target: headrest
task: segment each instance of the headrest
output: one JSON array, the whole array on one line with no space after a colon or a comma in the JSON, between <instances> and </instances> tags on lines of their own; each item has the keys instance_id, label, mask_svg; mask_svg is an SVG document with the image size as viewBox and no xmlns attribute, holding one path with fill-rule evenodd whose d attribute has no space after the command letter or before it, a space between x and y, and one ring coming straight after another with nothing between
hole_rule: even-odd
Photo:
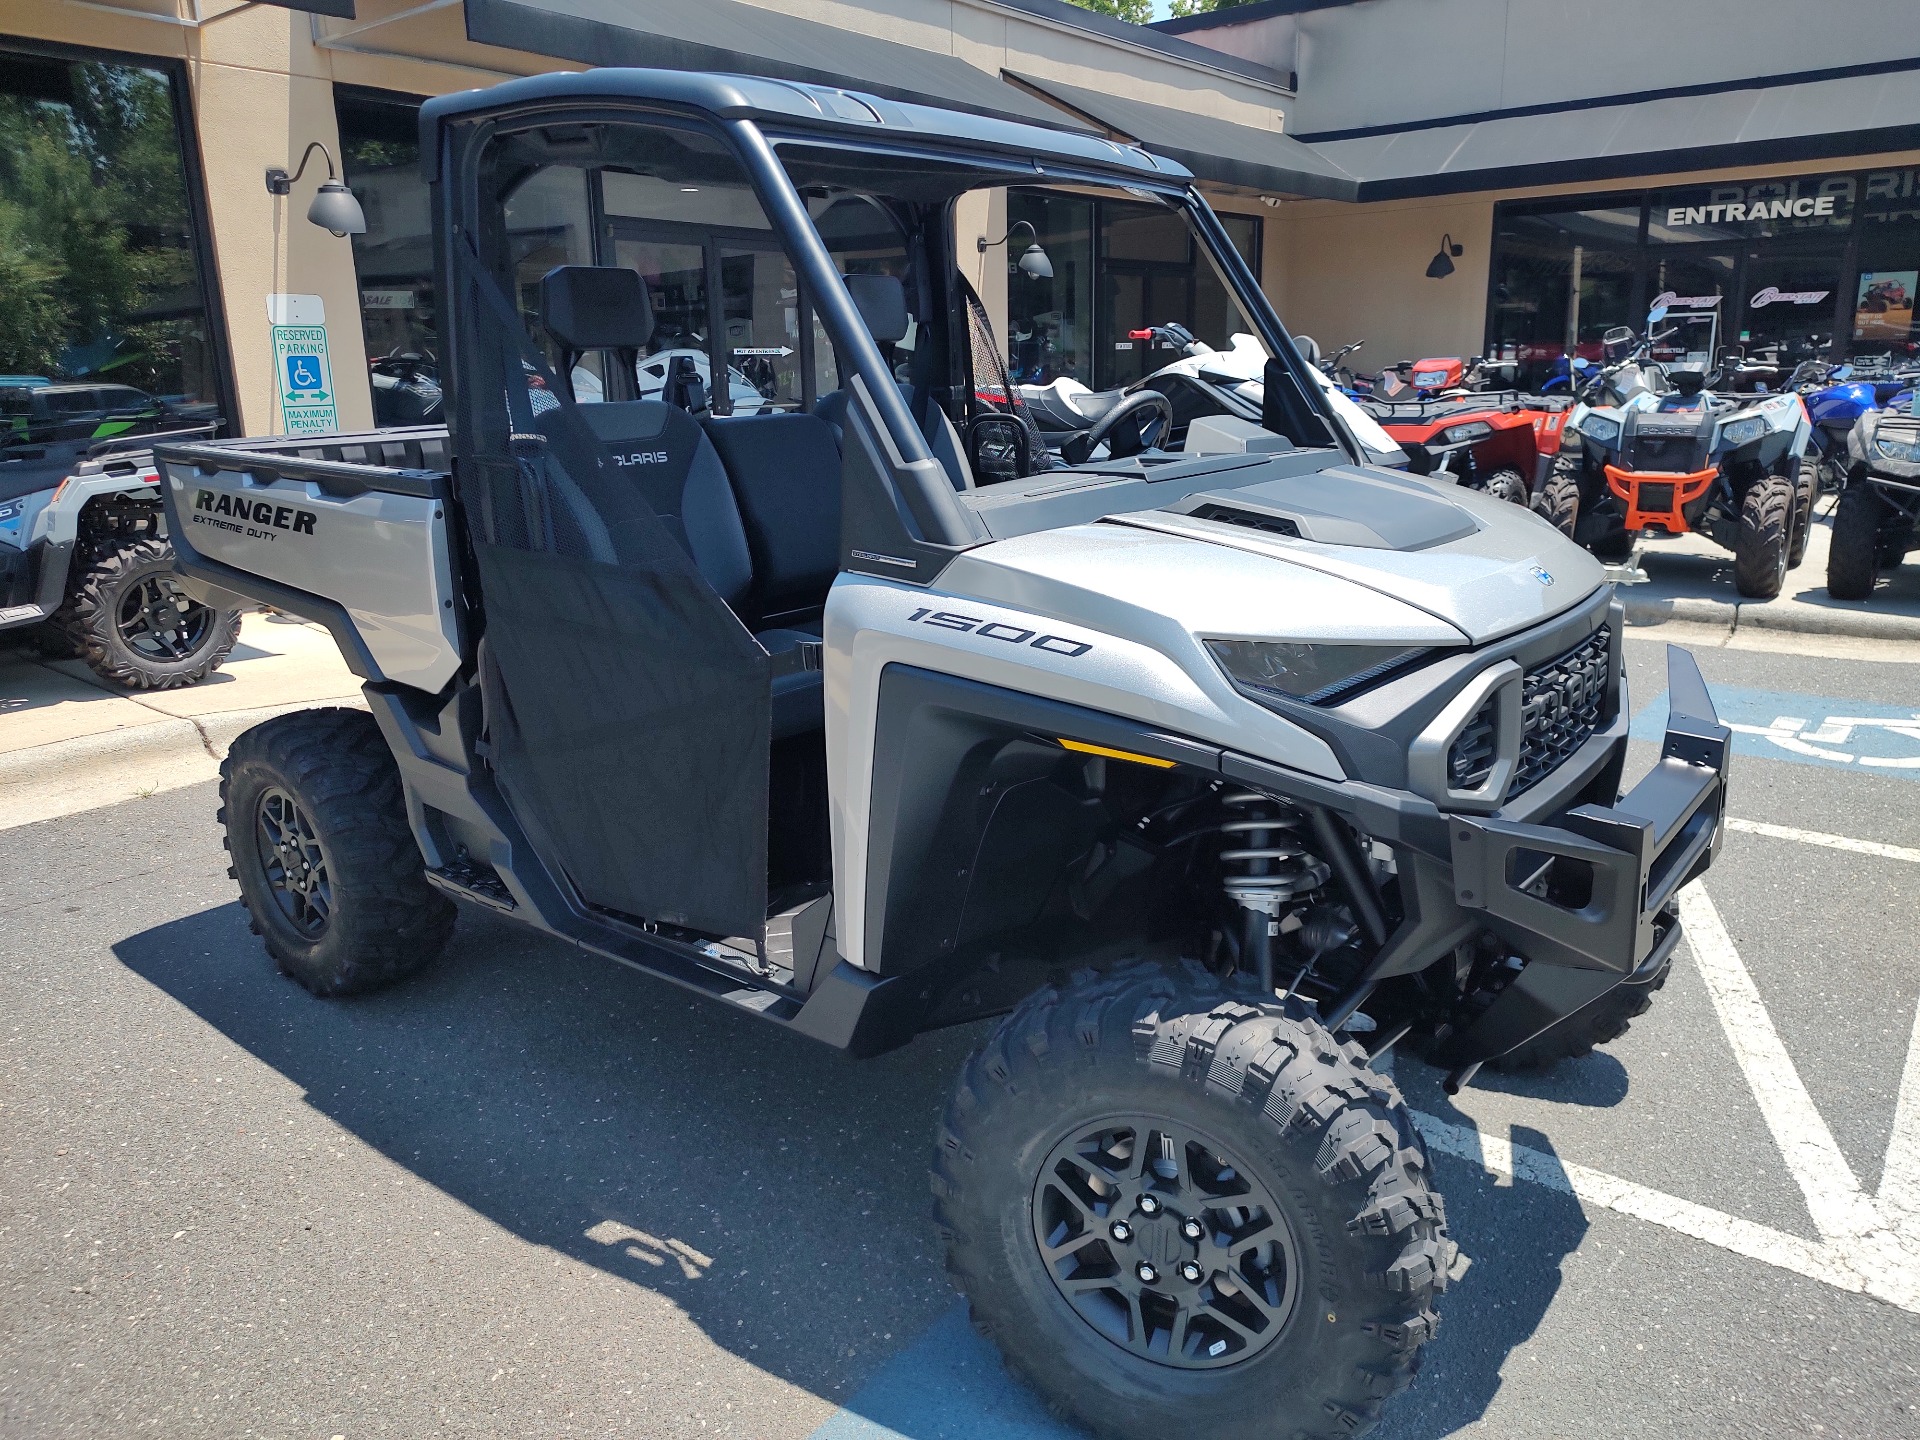
<instances>
[{"instance_id":1,"label":"headrest","mask_svg":"<svg viewBox=\"0 0 1920 1440\"><path fill-rule=\"evenodd\" d=\"M843 277L850 296L875 341L882 344L894 344L904 339L908 331L909 317L904 285L899 278L887 275L849 275Z\"/></svg>"},{"instance_id":2,"label":"headrest","mask_svg":"<svg viewBox=\"0 0 1920 1440\"><path fill-rule=\"evenodd\" d=\"M578 353L598 349L643 349L653 334L654 322L645 282L637 272L628 268L563 265L550 270L541 278L541 322L561 345Z\"/></svg>"}]
</instances>

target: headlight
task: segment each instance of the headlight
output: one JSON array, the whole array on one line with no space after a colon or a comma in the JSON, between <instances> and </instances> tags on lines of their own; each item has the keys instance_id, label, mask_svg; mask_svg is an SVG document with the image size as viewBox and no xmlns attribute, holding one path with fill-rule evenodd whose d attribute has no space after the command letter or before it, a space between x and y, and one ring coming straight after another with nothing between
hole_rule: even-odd
<instances>
[{"instance_id":1,"label":"headlight","mask_svg":"<svg viewBox=\"0 0 1920 1440\"><path fill-rule=\"evenodd\" d=\"M1580 422L1580 433L1587 438L1601 445L1611 445L1619 436L1621 427L1618 421L1607 417L1590 414Z\"/></svg>"},{"instance_id":2,"label":"headlight","mask_svg":"<svg viewBox=\"0 0 1920 1440\"><path fill-rule=\"evenodd\" d=\"M1767 419L1761 415L1728 422L1722 429L1722 436L1725 443L1731 445L1744 445L1763 436L1767 429Z\"/></svg>"},{"instance_id":3,"label":"headlight","mask_svg":"<svg viewBox=\"0 0 1920 1440\"><path fill-rule=\"evenodd\" d=\"M1484 422L1472 422L1449 427L1443 431L1443 437L1448 443L1455 444L1477 441L1492 434L1491 426Z\"/></svg>"},{"instance_id":4,"label":"headlight","mask_svg":"<svg viewBox=\"0 0 1920 1440\"><path fill-rule=\"evenodd\" d=\"M1251 698L1274 697L1316 704L1329 703L1401 667L1426 651L1424 647L1353 644L1316 644L1238 640L1210 640L1205 643L1217 663L1236 687L1253 693Z\"/></svg>"},{"instance_id":5,"label":"headlight","mask_svg":"<svg viewBox=\"0 0 1920 1440\"><path fill-rule=\"evenodd\" d=\"M1902 439L1880 434L1876 436L1875 445L1880 454L1891 460L1908 464L1920 464L1920 438L1912 439Z\"/></svg>"}]
</instances>

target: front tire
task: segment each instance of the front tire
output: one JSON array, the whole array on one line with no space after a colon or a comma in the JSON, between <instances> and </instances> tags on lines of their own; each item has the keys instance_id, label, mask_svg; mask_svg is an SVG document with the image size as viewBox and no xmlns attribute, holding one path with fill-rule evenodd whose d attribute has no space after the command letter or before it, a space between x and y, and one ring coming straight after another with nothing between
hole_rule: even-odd
<instances>
[{"instance_id":1,"label":"front tire","mask_svg":"<svg viewBox=\"0 0 1920 1440\"><path fill-rule=\"evenodd\" d=\"M444 949L456 921L453 903L424 879L422 858L408 824L399 772L375 720L363 711L327 708L288 713L256 726L237 737L221 767L219 818L249 921L283 972L318 996L358 994L393 983L426 965Z\"/></svg>"},{"instance_id":2,"label":"front tire","mask_svg":"<svg viewBox=\"0 0 1920 1440\"><path fill-rule=\"evenodd\" d=\"M238 639L241 612L204 606L187 595L177 582L171 546L162 539L146 538L126 543L94 563L78 578L66 603L49 620L100 677L131 689L169 690L202 681L225 661Z\"/></svg>"},{"instance_id":3,"label":"front tire","mask_svg":"<svg viewBox=\"0 0 1920 1440\"><path fill-rule=\"evenodd\" d=\"M1793 525L1787 560L1788 569L1797 568L1804 560L1814 519L1814 506L1820 491L1820 468L1816 458L1809 456L1799 460L1795 479Z\"/></svg>"},{"instance_id":4,"label":"front tire","mask_svg":"<svg viewBox=\"0 0 1920 1440\"><path fill-rule=\"evenodd\" d=\"M1483 490L1490 497L1523 506L1527 505L1529 500L1527 480L1520 470L1510 467L1504 467L1492 473L1487 480Z\"/></svg>"},{"instance_id":5,"label":"front tire","mask_svg":"<svg viewBox=\"0 0 1920 1440\"><path fill-rule=\"evenodd\" d=\"M1569 465L1566 460L1557 460L1534 503L1534 510L1569 538L1574 538L1580 510L1580 492L1578 464Z\"/></svg>"},{"instance_id":6,"label":"front tire","mask_svg":"<svg viewBox=\"0 0 1920 1440\"><path fill-rule=\"evenodd\" d=\"M1379 1419L1383 1402L1411 1381L1452 1259L1441 1200L1430 1188L1424 1148L1394 1084L1367 1068L1364 1052L1329 1035L1305 1005L1223 985L1203 968L1132 964L1103 977L1087 972L1027 999L967 1062L940 1133L932 1180L949 1270L971 1300L975 1323L1058 1412L1125 1440L1184 1433L1220 1440L1355 1436Z\"/></svg>"},{"instance_id":7,"label":"front tire","mask_svg":"<svg viewBox=\"0 0 1920 1440\"><path fill-rule=\"evenodd\" d=\"M1780 594L1789 565L1789 542L1795 503L1796 482L1790 477L1768 473L1751 482L1743 498L1735 550L1735 581L1738 594L1749 599L1772 599Z\"/></svg>"},{"instance_id":8,"label":"front tire","mask_svg":"<svg viewBox=\"0 0 1920 1440\"><path fill-rule=\"evenodd\" d=\"M1854 477L1841 493L1836 508L1828 558L1827 589L1831 599L1857 601L1869 599L1874 589L1881 543L1880 534L1888 506L1875 487L1863 477Z\"/></svg>"},{"instance_id":9,"label":"front tire","mask_svg":"<svg viewBox=\"0 0 1920 1440\"><path fill-rule=\"evenodd\" d=\"M1631 1022L1650 1010L1655 992L1664 987L1671 969L1670 958L1645 985L1618 985L1562 1019L1525 1044L1490 1062L1494 1069L1505 1072L1545 1072L1565 1060L1584 1058L1599 1046L1614 1042L1628 1031Z\"/></svg>"}]
</instances>

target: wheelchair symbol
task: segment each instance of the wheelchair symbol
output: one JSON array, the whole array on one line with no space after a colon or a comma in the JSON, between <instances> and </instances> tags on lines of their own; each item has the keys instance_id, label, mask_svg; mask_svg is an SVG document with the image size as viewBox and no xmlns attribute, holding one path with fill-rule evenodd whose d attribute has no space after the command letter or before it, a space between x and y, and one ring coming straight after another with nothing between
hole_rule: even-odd
<instances>
[{"instance_id":1,"label":"wheelchair symbol","mask_svg":"<svg viewBox=\"0 0 1920 1440\"><path fill-rule=\"evenodd\" d=\"M293 391L309 391L322 389L321 371L318 357L314 355L288 355L286 361L288 388Z\"/></svg>"}]
</instances>

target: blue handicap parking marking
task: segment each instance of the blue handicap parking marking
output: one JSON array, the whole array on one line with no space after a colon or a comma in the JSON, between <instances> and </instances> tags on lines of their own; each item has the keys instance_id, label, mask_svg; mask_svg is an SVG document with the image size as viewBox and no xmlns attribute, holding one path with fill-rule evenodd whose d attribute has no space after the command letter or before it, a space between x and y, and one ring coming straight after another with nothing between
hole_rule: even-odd
<instances>
[{"instance_id":1,"label":"blue handicap parking marking","mask_svg":"<svg viewBox=\"0 0 1920 1440\"><path fill-rule=\"evenodd\" d=\"M1084 1432L1051 1416L1042 1401L1007 1372L995 1347L972 1330L961 1302L876 1372L847 1404L813 1433L809 1440L1085 1440Z\"/></svg>"},{"instance_id":2,"label":"blue handicap parking marking","mask_svg":"<svg viewBox=\"0 0 1920 1440\"><path fill-rule=\"evenodd\" d=\"M290 354L285 357L288 379L288 389L297 392L323 389L321 368L318 356L311 354Z\"/></svg>"},{"instance_id":3,"label":"blue handicap parking marking","mask_svg":"<svg viewBox=\"0 0 1920 1440\"><path fill-rule=\"evenodd\" d=\"M1719 718L1733 730L1735 753L1920 781L1920 706L1888 706L1835 697L1715 686L1710 687ZM1630 730L1633 738L1658 744L1663 737L1668 710L1664 691L1636 713Z\"/></svg>"}]
</instances>

